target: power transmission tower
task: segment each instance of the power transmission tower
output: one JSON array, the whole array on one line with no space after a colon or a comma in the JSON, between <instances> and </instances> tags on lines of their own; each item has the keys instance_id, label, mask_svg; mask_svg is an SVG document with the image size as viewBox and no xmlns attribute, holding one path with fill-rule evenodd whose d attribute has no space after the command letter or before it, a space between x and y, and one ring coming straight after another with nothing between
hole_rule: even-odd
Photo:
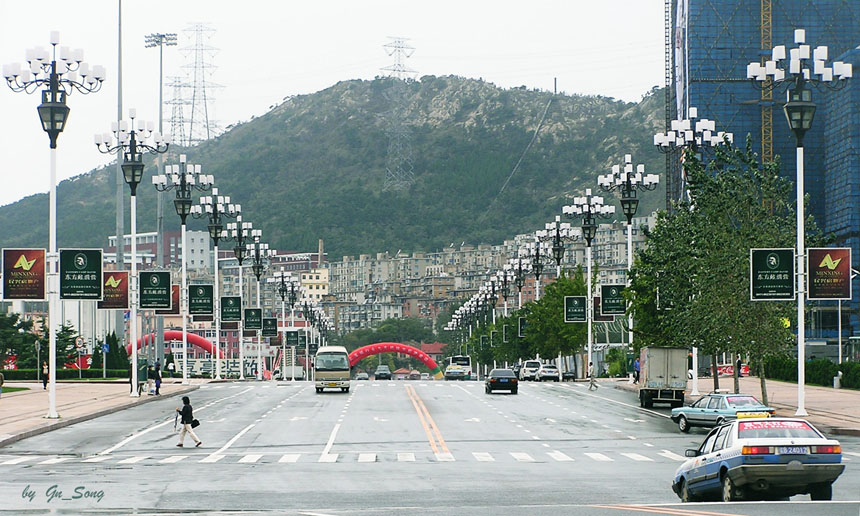
<instances>
[{"instance_id":1,"label":"power transmission tower","mask_svg":"<svg viewBox=\"0 0 860 516\"><path fill-rule=\"evenodd\" d=\"M212 90L223 86L209 81L214 72L215 67L212 61L218 49L211 46L207 43L215 31L204 24L198 23L190 26L183 31L190 34L194 45L181 49L190 61L182 67L189 71L191 94L187 138L189 145L194 145L218 135L219 127L214 119L210 118L211 104L214 100Z\"/></svg>"},{"instance_id":2,"label":"power transmission tower","mask_svg":"<svg viewBox=\"0 0 860 516\"><path fill-rule=\"evenodd\" d=\"M168 79L167 87L172 88L172 96L169 100L165 101L166 105L170 106L171 112L170 117L168 121L170 125L172 138L180 146L185 147L190 144L186 136L185 130L184 107L191 103L185 99L183 92L183 88L188 88L189 84L183 81L181 76L170 76Z\"/></svg>"},{"instance_id":3,"label":"power transmission tower","mask_svg":"<svg viewBox=\"0 0 860 516\"><path fill-rule=\"evenodd\" d=\"M399 190L407 188L414 182L414 175L411 151L410 131L406 123L408 98L407 82L415 77L416 72L405 65L405 60L413 54L415 49L407 43L408 39L399 37L392 37L390 42L383 46L388 55L394 57L394 64L381 68L392 80L392 86L384 93L392 108L382 115L386 123L386 132L389 138L388 154L386 165L386 177L383 190Z\"/></svg>"}]
</instances>

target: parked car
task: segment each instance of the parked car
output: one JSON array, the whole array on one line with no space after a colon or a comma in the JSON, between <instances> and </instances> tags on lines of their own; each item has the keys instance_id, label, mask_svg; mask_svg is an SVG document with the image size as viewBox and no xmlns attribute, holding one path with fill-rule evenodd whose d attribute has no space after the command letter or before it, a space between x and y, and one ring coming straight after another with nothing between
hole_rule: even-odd
<instances>
[{"instance_id":1,"label":"parked car","mask_svg":"<svg viewBox=\"0 0 860 516\"><path fill-rule=\"evenodd\" d=\"M551 364L544 364L536 371L534 379L539 382L542 381L559 381L559 370L555 365Z\"/></svg>"},{"instance_id":2,"label":"parked car","mask_svg":"<svg viewBox=\"0 0 860 516\"><path fill-rule=\"evenodd\" d=\"M356 374L354 378L356 380L369 380L369 376L367 373L363 372L360 372Z\"/></svg>"},{"instance_id":3,"label":"parked car","mask_svg":"<svg viewBox=\"0 0 860 516\"><path fill-rule=\"evenodd\" d=\"M376 370L373 377L377 380L391 380L392 376L390 368L386 365L379 365Z\"/></svg>"},{"instance_id":4,"label":"parked car","mask_svg":"<svg viewBox=\"0 0 860 516\"><path fill-rule=\"evenodd\" d=\"M540 361L536 360L526 360L523 364L519 374L519 380L534 380L536 372L541 366Z\"/></svg>"},{"instance_id":5,"label":"parked car","mask_svg":"<svg viewBox=\"0 0 860 516\"><path fill-rule=\"evenodd\" d=\"M826 437L806 420L789 418L742 418L728 422L713 429L698 448L686 450L687 460L676 471L672 486L674 492L685 502L718 498L725 502L741 499L768 499L789 497L798 494L808 493L813 500L830 500L832 496L832 484L844 470L840 443Z\"/></svg>"},{"instance_id":6,"label":"parked car","mask_svg":"<svg viewBox=\"0 0 860 516\"><path fill-rule=\"evenodd\" d=\"M677 423L681 432L688 432L692 426L703 426L707 427L719 425L729 420L736 418L739 413L768 417L775 413L774 409L763 404L753 396L745 394L711 393L700 398L691 405L672 409L671 417L673 421Z\"/></svg>"},{"instance_id":7,"label":"parked car","mask_svg":"<svg viewBox=\"0 0 860 516\"><path fill-rule=\"evenodd\" d=\"M420 380L421 378L421 374L418 370L413 370L409 373L408 378L410 380Z\"/></svg>"},{"instance_id":8,"label":"parked car","mask_svg":"<svg viewBox=\"0 0 860 516\"><path fill-rule=\"evenodd\" d=\"M508 369L492 369L485 379L485 392L490 395L493 391L502 390L506 390L511 392L511 394L517 394L518 390L518 381L512 370Z\"/></svg>"}]
</instances>

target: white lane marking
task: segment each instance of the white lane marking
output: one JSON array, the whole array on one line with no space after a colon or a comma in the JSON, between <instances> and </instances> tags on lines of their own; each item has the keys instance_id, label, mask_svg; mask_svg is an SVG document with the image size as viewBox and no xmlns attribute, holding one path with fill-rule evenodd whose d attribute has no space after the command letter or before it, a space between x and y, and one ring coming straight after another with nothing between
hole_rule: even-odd
<instances>
[{"instance_id":1,"label":"white lane marking","mask_svg":"<svg viewBox=\"0 0 860 516\"><path fill-rule=\"evenodd\" d=\"M455 459L451 453L437 453L435 454L437 461L444 462L451 462L455 461Z\"/></svg>"},{"instance_id":2,"label":"white lane marking","mask_svg":"<svg viewBox=\"0 0 860 516\"><path fill-rule=\"evenodd\" d=\"M57 458L53 458L42 461L37 464L56 464L64 462L70 459L69 457L59 457Z\"/></svg>"},{"instance_id":3,"label":"white lane marking","mask_svg":"<svg viewBox=\"0 0 860 516\"><path fill-rule=\"evenodd\" d=\"M642 443L644 446L649 447L653 447L654 445L650 443Z\"/></svg>"},{"instance_id":4,"label":"white lane marking","mask_svg":"<svg viewBox=\"0 0 860 516\"><path fill-rule=\"evenodd\" d=\"M376 462L377 457L375 453L360 453L358 457L358 462L361 463Z\"/></svg>"},{"instance_id":5,"label":"white lane marking","mask_svg":"<svg viewBox=\"0 0 860 516\"><path fill-rule=\"evenodd\" d=\"M163 422L152 426L134 434L124 439L115 445L99 453L99 455L107 455L116 450L140 436L150 432L173 422L175 418L171 418ZM214 404L240 395L252 390L250 387L243 391L226 397L215 400L197 409L198 412Z\"/></svg>"},{"instance_id":6,"label":"white lane marking","mask_svg":"<svg viewBox=\"0 0 860 516\"><path fill-rule=\"evenodd\" d=\"M634 436L632 436L628 435L627 438L631 440L636 440L638 439Z\"/></svg>"},{"instance_id":7,"label":"white lane marking","mask_svg":"<svg viewBox=\"0 0 860 516\"><path fill-rule=\"evenodd\" d=\"M19 457L7 460L1 463L0 464L1 465L12 465L19 464L32 459L37 458L37 456L21 456L23 457Z\"/></svg>"},{"instance_id":8,"label":"white lane marking","mask_svg":"<svg viewBox=\"0 0 860 516\"><path fill-rule=\"evenodd\" d=\"M247 426L233 437L223 446L218 450L210 454L210 456L219 456L233 444L243 435L257 424L253 423Z\"/></svg>"},{"instance_id":9,"label":"white lane marking","mask_svg":"<svg viewBox=\"0 0 860 516\"><path fill-rule=\"evenodd\" d=\"M323 456L327 455L331 449L335 439L338 431L340 427L340 424L336 424L333 429L330 435L326 445L322 453Z\"/></svg>"},{"instance_id":10,"label":"white lane marking","mask_svg":"<svg viewBox=\"0 0 860 516\"><path fill-rule=\"evenodd\" d=\"M664 450L658 453L658 454L669 459L679 461L684 461L687 459L683 456L681 456L669 450Z\"/></svg>"},{"instance_id":11,"label":"white lane marking","mask_svg":"<svg viewBox=\"0 0 860 516\"><path fill-rule=\"evenodd\" d=\"M556 423L557 421L555 419L549 418L545 418L546 421L552 423Z\"/></svg>"},{"instance_id":12,"label":"white lane marking","mask_svg":"<svg viewBox=\"0 0 860 516\"><path fill-rule=\"evenodd\" d=\"M546 454L555 460L565 462L573 461L575 460L564 453L559 451L551 451Z\"/></svg>"},{"instance_id":13,"label":"white lane marking","mask_svg":"<svg viewBox=\"0 0 860 516\"><path fill-rule=\"evenodd\" d=\"M82 461L82 462L89 463L96 463L104 461L109 459L113 457L106 455L101 455L97 456L91 457Z\"/></svg>"},{"instance_id":14,"label":"white lane marking","mask_svg":"<svg viewBox=\"0 0 860 516\"><path fill-rule=\"evenodd\" d=\"M177 456L172 456L163 459L157 462L161 463L168 464L176 463L188 457L187 455L175 455Z\"/></svg>"},{"instance_id":15,"label":"white lane marking","mask_svg":"<svg viewBox=\"0 0 860 516\"><path fill-rule=\"evenodd\" d=\"M296 421L309 419L307 417L303 416L295 416L291 418L290 417L290 421Z\"/></svg>"},{"instance_id":16,"label":"white lane marking","mask_svg":"<svg viewBox=\"0 0 860 516\"><path fill-rule=\"evenodd\" d=\"M860 457L860 453L854 452L844 451L841 453L853 456Z\"/></svg>"},{"instance_id":17,"label":"white lane marking","mask_svg":"<svg viewBox=\"0 0 860 516\"><path fill-rule=\"evenodd\" d=\"M337 453L332 454L324 453L322 454L321 454L318 460L319 463L332 463L337 462L338 457Z\"/></svg>"},{"instance_id":18,"label":"white lane marking","mask_svg":"<svg viewBox=\"0 0 860 516\"><path fill-rule=\"evenodd\" d=\"M224 455L210 455L206 457L199 461L201 463L215 463L219 461L225 457Z\"/></svg>"},{"instance_id":19,"label":"white lane marking","mask_svg":"<svg viewBox=\"0 0 860 516\"><path fill-rule=\"evenodd\" d=\"M632 453L622 452L620 454L631 459L635 461L649 461L653 462L653 459L636 453Z\"/></svg>"},{"instance_id":20,"label":"white lane marking","mask_svg":"<svg viewBox=\"0 0 860 516\"><path fill-rule=\"evenodd\" d=\"M264 455L260 454L249 454L242 457L242 458L238 460L238 463L255 463Z\"/></svg>"},{"instance_id":21,"label":"white lane marking","mask_svg":"<svg viewBox=\"0 0 860 516\"><path fill-rule=\"evenodd\" d=\"M587 456L592 459L596 461L605 462L609 462L614 461L614 460L600 453L583 453Z\"/></svg>"},{"instance_id":22,"label":"white lane marking","mask_svg":"<svg viewBox=\"0 0 860 516\"><path fill-rule=\"evenodd\" d=\"M285 454L279 459L278 463L296 463L299 459L301 454Z\"/></svg>"},{"instance_id":23,"label":"white lane marking","mask_svg":"<svg viewBox=\"0 0 860 516\"><path fill-rule=\"evenodd\" d=\"M471 418L468 418L463 421L467 422L480 422L480 419L475 417Z\"/></svg>"},{"instance_id":24,"label":"white lane marking","mask_svg":"<svg viewBox=\"0 0 860 516\"><path fill-rule=\"evenodd\" d=\"M668 419L672 417L669 415L663 414L652 410L643 408L635 405L623 402L602 396L586 392L576 391L578 394L597 398L613 403L636 409L640 411L645 412L650 414ZM576 390L566 385L562 385L561 387L572 391Z\"/></svg>"},{"instance_id":25,"label":"white lane marking","mask_svg":"<svg viewBox=\"0 0 860 516\"><path fill-rule=\"evenodd\" d=\"M540 437L532 435L532 439L536 440L540 440Z\"/></svg>"},{"instance_id":26,"label":"white lane marking","mask_svg":"<svg viewBox=\"0 0 860 516\"><path fill-rule=\"evenodd\" d=\"M133 456L135 457L131 457L119 461L118 464L134 464L142 461L147 458L149 457L147 456Z\"/></svg>"},{"instance_id":27,"label":"white lane marking","mask_svg":"<svg viewBox=\"0 0 860 516\"><path fill-rule=\"evenodd\" d=\"M397 454L397 461L400 462L415 462L415 454L410 452L400 452L398 453Z\"/></svg>"},{"instance_id":28,"label":"white lane marking","mask_svg":"<svg viewBox=\"0 0 860 516\"><path fill-rule=\"evenodd\" d=\"M477 461L482 462L491 462L495 461L495 460L490 453L484 452L472 452L472 454Z\"/></svg>"},{"instance_id":29,"label":"white lane marking","mask_svg":"<svg viewBox=\"0 0 860 516\"><path fill-rule=\"evenodd\" d=\"M510 455L519 462L534 462L534 460L530 455L526 453L516 452L510 452Z\"/></svg>"},{"instance_id":30,"label":"white lane marking","mask_svg":"<svg viewBox=\"0 0 860 516\"><path fill-rule=\"evenodd\" d=\"M630 422L641 423L645 421L641 419L634 419L625 417L624 420Z\"/></svg>"}]
</instances>

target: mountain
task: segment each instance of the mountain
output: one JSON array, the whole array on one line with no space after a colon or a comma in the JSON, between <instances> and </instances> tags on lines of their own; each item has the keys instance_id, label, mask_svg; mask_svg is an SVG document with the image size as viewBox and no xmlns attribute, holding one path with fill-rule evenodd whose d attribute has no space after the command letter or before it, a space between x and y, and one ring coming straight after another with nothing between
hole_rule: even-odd
<instances>
[{"instance_id":1,"label":"mountain","mask_svg":"<svg viewBox=\"0 0 860 516\"><path fill-rule=\"evenodd\" d=\"M503 89L483 81L451 76L428 76L400 84L404 123L410 136L414 181L407 189L384 191L389 143L385 113L391 109L390 92L396 79L380 78L372 81L346 80L314 94L289 97L264 115L232 127L219 137L183 151L191 162L202 164L204 172L213 174L221 193L242 204L243 218L263 230L263 237L273 248L313 251L321 237L331 260L364 252L433 250L454 242L497 243L515 234L540 229L587 187L596 191L596 178L632 153L635 163L645 162L647 171L663 174L666 160L652 147L652 135L663 126L662 94L656 88L636 104L600 96L560 95L523 88ZM115 165L65 180L58 187L58 246L103 247L115 230ZM47 246L47 194L39 194L0 208L0 247ZM154 169L151 158L138 197L138 232L155 230L155 192L149 179ZM640 215L665 205L664 177L658 190L641 196ZM165 198L166 229L179 227L169 192ZM189 229L205 229L203 221L192 221Z\"/></svg>"}]
</instances>

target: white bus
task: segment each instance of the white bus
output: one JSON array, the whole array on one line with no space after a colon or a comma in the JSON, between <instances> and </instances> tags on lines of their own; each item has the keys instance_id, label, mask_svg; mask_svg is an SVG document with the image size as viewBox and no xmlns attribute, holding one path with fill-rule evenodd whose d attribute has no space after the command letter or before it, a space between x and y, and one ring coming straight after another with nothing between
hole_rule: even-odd
<instances>
[{"instance_id":1,"label":"white bus","mask_svg":"<svg viewBox=\"0 0 860 516\"><path fill-rule=\"evenodd\" d=\"M349 356L346 348L339 346L324 346L319 348L315 356L314 362L315 384L316 392L321 393L326 388L340 388L342 392L349 392L350 386L351 370L349 362Z\"/></svg>"},{"instance_id":2,"label":"white bus","mask_svg":"<svg viewBox=\"0 0 860 516\"><path fill-rule=\"evenodd\" d=\"M472 360L470 356L457 355L448 358L446 367L444 373L445 380L468 380L472 379L473 375Z\"/></svg>"}]
</instances>

